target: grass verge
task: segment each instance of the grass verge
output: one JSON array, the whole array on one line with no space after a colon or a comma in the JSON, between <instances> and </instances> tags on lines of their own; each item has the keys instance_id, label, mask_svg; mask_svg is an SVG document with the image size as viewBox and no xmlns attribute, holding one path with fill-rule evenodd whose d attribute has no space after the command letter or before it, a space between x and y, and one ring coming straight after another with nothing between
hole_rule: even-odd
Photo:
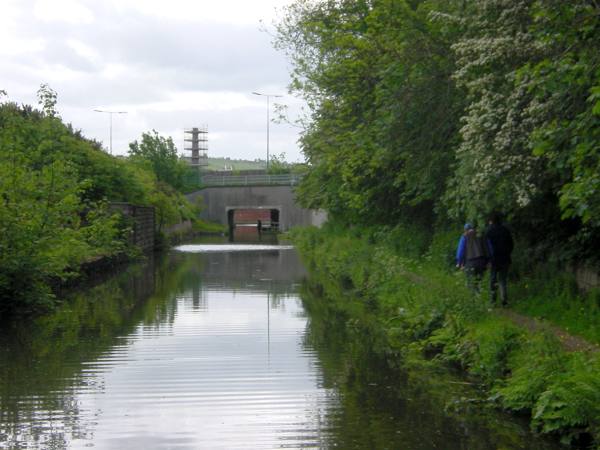
<instances>
[{"instance_id":1,"label":"grass verge","mask_svg":"<svg viewBox=\"0 0 600 450\"><path fill-rule=\"evenodd\" d=\"M346 229L329 225L322 230L307 228L294 231L291 236L310 270L329 299L339 299L349 320L371 321L381 338L375 351L389 355L392 364L445 364L460 368L478 379L485 387L490 404L516 413L529 415L532 428L541 433L555 435L566 444L600 447L600 358L597 352L567 352L550 326L530 331L489 308L486 296L473 295L465 288L463 274L447 270L451 239L449 234L438 234L431 241L406 227L387 230ZM536 305L549 304L559 314L559 305L573 293L567 290L564 297L549 300L550 284L536 284L528 277L514 291L518 309L536 311ZM556 286L564 286L555 278ZM580 329L589 330L584 323ZM569 323L578 321L571 317Z\"/></svg>"}]
</instances>

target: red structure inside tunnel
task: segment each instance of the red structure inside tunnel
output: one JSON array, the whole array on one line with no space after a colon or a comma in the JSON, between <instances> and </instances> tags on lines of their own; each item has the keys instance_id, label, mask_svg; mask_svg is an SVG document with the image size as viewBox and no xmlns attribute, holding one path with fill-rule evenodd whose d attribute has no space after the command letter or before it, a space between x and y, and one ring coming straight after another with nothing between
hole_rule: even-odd
<instances>
[{"instance_id":1,"label":"red structure inside tunnel","mask_svg":"<svg viewBox=\"0 0 600 450\"><path fill-rule=\"evenodd\" d=\"M257 224L259 219L265 226L271 223L271 210L267 209L238 209L234 211L233 220L235 225L239 225L244 224Z\"/></svg>"}]
</instances>

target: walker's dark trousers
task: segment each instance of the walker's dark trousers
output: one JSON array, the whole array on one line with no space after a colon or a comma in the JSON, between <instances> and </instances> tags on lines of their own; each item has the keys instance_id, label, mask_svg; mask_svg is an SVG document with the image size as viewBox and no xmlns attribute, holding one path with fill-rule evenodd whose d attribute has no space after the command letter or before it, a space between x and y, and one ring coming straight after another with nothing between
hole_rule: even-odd
<instances>
[{"instance_id":1,"label":"walker's dark trousers","mask_svg":"<svg viewBox=\"0 0 600 450\"><path fill-rule=\"evenodd\" d=\"M508 304L507 285L508 265L500 266L496 266L492 265L490 272L490 301L492 304L496 304L498 286L500 290L500 297L502 305L505 306Z\"/></svg>"}]
</instances>

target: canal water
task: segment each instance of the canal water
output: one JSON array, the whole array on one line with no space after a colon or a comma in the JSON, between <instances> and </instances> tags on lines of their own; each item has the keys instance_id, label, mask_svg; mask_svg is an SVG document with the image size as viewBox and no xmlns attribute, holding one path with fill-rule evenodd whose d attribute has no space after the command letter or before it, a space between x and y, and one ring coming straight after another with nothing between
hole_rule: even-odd
<instances>
[{"instance_id":1,"label":"canal water","mask_svg":"<svg viewBox=\"0 0 600 450\"><path fill-rule=\"evenodd\" d=\"M258 245L222 244L183 245L160 259L151 260L70 296L54 314L26 323L6 325L0 334L0 449L263 449L290 448L397 449L548 449L559 448L530 434L525 425L493 412L482 414L467 400L452 403L447 396L432 395L422 382L428 375L398 376L371 359L361 340L350 336L346 323L305 303L319 301L308 287L306 273L294 248L264 243ZM463 389L462 382L450 379L442 390Z\"/></svg>"}]
</instances>

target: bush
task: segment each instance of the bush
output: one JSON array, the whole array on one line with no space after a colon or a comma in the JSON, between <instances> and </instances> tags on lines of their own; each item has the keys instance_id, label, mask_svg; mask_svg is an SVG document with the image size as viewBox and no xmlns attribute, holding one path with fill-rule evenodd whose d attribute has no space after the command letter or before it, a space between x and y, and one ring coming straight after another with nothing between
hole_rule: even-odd
<instances>
[{"instance_id":1,"label":"bush","mask_svg":"<svg viewBox=\"0 0 600 450\"><path fill-rule=\"evenodd\" d=\"M84 138L69 125L64 124L54 109L57 95L46 86L40 90L44 112L11 103L0 103L0 316L19 310L29 312L50 307L54 301L50 287L77 276L81 264L92 259L127 252L127 241L120 218L110 213L107 203L111 201L122 201L140 205L155 206L159 228L196 217L196 209L177 191L140 163L113 157L104 153L98 143ZM165 177L178 175L178 163L159 167Z\"/></svg>"}]
</instances>

